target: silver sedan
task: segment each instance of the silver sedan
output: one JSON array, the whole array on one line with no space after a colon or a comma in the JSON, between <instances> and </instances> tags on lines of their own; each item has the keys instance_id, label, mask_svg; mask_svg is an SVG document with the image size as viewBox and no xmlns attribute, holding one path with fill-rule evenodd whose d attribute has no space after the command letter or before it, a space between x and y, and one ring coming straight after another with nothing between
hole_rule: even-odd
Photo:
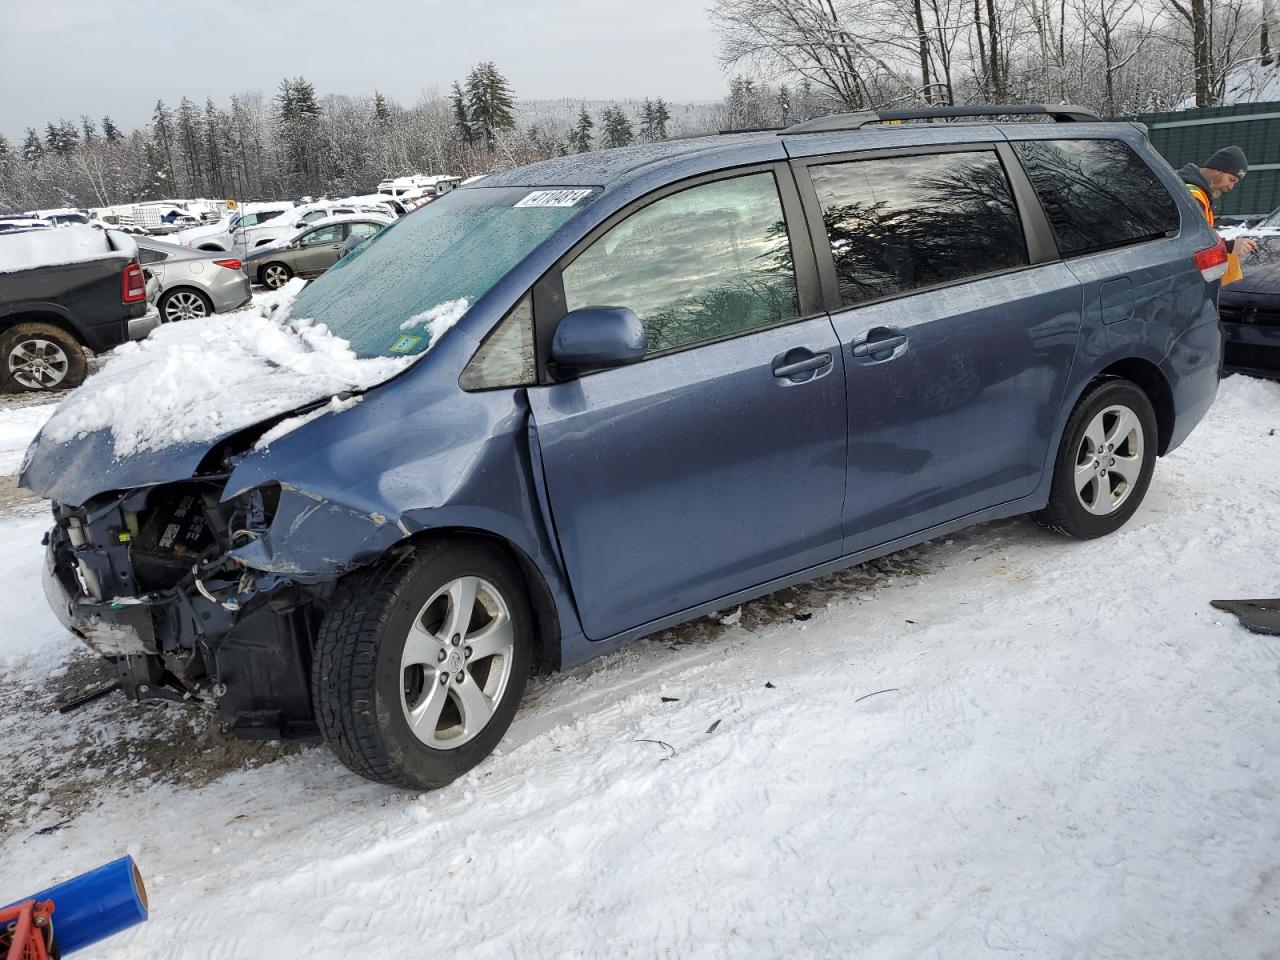
<instances>
[{"instance_id":1,"label":"silver sedan","mask_svg":"<svg viewBox=\"0 0 1280 960\"><path fill-rule=\"evenodd\" d=\"M212 313L234 310L248 302L251 297L248 279L242 271L240 261L227 253L197 250L148 238L135 238L139 251L140 264L159 281L160 289L156 303L161 319L165 322L208 316Z\"/></svg>"}]
</instances>

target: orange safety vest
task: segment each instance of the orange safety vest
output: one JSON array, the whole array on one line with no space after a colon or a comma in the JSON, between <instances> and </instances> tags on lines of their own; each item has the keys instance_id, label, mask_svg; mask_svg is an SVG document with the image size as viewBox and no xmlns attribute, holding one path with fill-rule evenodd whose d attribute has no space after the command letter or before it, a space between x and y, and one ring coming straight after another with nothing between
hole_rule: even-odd
<instances>
[{"instance_id":1,"label":"orange safety vest","mask_svg":"<svg viewBox=\"0 0 1280 960\"><path fill-rule=\"evenodd\" d=\"M1215 220L1211 204L1211 200L1207 193L1196 184L1186 184L1192 197L1196 200L1202 211L1210 228L1215 227ZM1235 254L1228 252L1228 269L1221 282L1223 287L1243 278L1243 272L1238 258Z\"/></svg>"}]
</instances>

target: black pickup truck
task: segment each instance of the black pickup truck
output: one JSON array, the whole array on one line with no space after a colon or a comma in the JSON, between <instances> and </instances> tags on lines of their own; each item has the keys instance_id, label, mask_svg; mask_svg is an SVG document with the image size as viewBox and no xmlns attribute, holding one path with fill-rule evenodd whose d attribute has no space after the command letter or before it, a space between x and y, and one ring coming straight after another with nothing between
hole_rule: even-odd
<instances>
[{"instance_id":1,"label":"black pickup truck","mask_svg":"<svg viewBox=\"0 0 1280 960\"><path fill-rule=\"evenodd\" d=\"M70 388L82 383L87 373L85 348L98 354L130 340L143 338L158 320L148 309L146 281L133 241L125 234L82 226L70 226L0 234L0 392Z\"/></svg>"}]
</instances>

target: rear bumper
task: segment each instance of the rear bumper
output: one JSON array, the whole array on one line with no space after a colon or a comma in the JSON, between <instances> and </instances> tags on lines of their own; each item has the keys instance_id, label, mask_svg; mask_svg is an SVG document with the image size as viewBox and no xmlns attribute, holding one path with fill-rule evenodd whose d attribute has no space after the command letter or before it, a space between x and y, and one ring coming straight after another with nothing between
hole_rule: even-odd
<instances>
[{"instance_id":1,"label":"rear bumper","mask_svg":"<svg viewBox=\"0 0 1280 960\"><path fill-rule=\"evenodd\" d=\"M142 316L128 321L128 340L135 341L143 339L160 324L160 314L152 307Z\"/></svg>"}]
</instances>

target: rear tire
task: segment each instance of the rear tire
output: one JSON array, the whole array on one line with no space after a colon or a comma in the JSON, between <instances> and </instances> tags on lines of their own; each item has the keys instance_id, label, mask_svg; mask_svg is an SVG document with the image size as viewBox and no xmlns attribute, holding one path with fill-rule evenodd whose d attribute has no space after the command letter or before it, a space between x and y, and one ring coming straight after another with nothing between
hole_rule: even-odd
<instances>
[{"instance_id":1,"label":"rear tire","mask_svg":"<svg viewBox=\"0 0 1280 960\"><path fill-rule=\"evenodd\" d=\"M1142 503L1153 473L1159 437L1154 409L1148 396L1130 381L1110 377L1088 387L1068 420L1054 465L1051 493L1047 506L1035 518L1043 525L1077 539L1090 539L1110 534L1125 524Z\"/></svg>"},{"instance_id":2,"label":"rear tire","mask_svg":"<svg viewBox=\"0 0 1280 960\"><path fill-rule=\"evenodd\" d=\"M271 289L278 289L283 286L293 277L293 272L290 267L283 263L277 262L270 262L262 267L258 276L259 282Z\"/></svg>"},{"instance_id":3,"label":"rear tire","mask_svg":"<svg viewBox=\"0 0 1280 960\"><path fill-rule=\"evenodd\" d=\"M312 691L317 721L324 740L341 761L355 773L384 785L431 790L446 785L484 760L499 743L513 719L529 674L533 643L533 618L523 580L500 550L486 544L456 540L431 543L353 574L340 583L319 631L313 664Z\"/></svg>"},{"instance_id":4,"label":"rear tire","mask_svg":"<svg viewBox=\"0 0 1280 960\"><path fill-rule=\"evenodd\" d=\"M78 387L88 375L88 364L83 348L72 335L54 325L40 322L20 323L0 334L0 391L12 393L27 391L48 391Z\"/></svg>"},{"instance_id":5,"label":"rear tire","mask_svg":"<svg viewBox=\"0 0 1280 960\"><path fill-rule=\"evenodd\" d=\"M157 307L163 321L167 323L188 319L197 319L210 316L214 312L211 300L204 293L189 287L181 287L165 292L159 299Z\"/></svg>"}]
</instances>

